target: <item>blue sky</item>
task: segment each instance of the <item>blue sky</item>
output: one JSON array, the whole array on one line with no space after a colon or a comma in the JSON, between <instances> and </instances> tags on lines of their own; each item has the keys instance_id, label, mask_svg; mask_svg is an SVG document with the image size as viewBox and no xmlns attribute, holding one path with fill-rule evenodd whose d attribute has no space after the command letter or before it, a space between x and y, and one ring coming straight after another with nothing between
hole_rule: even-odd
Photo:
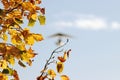
<instances>
[{"instance_id":1,"label":"blue sky","mask_svg":"<svg viewBox=\"0 0 120 80\"><path fill-rule=\"evenodd\" d=\"M36 28L32 29L32 31L38 32L42 33L45 37L45 40L39 43L36 43L34 47L35 51L39 53L40 54L36 57L32 67L29 67L25 69L21 68L17 65L16 68L20 74L21 78L21 80L35 80L36 76L38 76L46 60L49 56L52 51L56 46L54 45L55 39L47 39L47 36L58 32L62 32L74 36L74 38L70 40L70 43L64 48L71 48L72 50L72 54L71 52L70 58L65 64L65 69L63 73L68 75L70 78L70 80L120 80L120 4L119 6L120 1L118 0L43 0L43 2L42 6L46 8L46 15L47 21L45 26L43 27L39 25L39 23L35 24Z\"/></svg>"}]
</instances>

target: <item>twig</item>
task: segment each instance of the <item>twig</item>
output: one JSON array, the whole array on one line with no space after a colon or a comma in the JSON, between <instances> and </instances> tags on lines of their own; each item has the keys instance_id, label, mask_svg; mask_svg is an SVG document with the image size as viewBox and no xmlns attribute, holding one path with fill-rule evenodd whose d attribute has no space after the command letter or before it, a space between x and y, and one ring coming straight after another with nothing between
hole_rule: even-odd
<instances>
[{"instance_id":1,"label":"twig","mask_svg":"<svg viewBox=\"0 0 120 80\"><path fill-rule=\"evenodd\" d=\"M54 50L53 51L50 56L45 65L44 66L43 70L46 70L48 65L51 63L53 63L49 61L52 59L54 53L56 53L61 52L56 50L58 50L66 45L69 41L69 39L67 39L66 43L65 43L62 45L58 47ZM45 72L44 71L40 73L42 74L38 77L41 78Z\"/></svg>"}]
</instances>

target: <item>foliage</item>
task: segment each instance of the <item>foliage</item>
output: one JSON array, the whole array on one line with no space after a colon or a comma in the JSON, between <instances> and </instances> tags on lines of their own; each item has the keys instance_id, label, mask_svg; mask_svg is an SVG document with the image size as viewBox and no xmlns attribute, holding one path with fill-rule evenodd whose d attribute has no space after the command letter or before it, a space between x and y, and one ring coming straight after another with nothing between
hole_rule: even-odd
<instances>
[{"instance_id":1,"label":"foliage","mask_svg":"<svg viewBox=\"0 0 120 80\"><path fill-rule=\"evenodd\" d=\"M1 38L0 47L0 80L10 80L8 79L15 80L19 80L19 77L17 71L10 67L13 66L16 62L22 67L26 67L26 65L27 65L31 66L33 61L32 59L36 56L36 54L32 48L35 42L42 41L43 39L43 38L42 34L34 33L30 32L30 29L23 26L22 25L25 21L26 19L28 22L28 26L33 27L38 19L40 25L44 25L46 19L44 15L45 15L45 8L40 8L41 0L0 0L2 6L0 9L0 40ZM50 80L54 80L56 73L51 69L48 70L47 69L48 66L51 62L52 64L51 60L53 57L53 55L58 48L51 54L51 55L47 62L46 63L44 69L41 73L41 75L36 79L39 80L43 80L47 78ZM60 73L62 72L64 67L62 66L65 64L63 64L66 60L70 50L64 52L64 55L59 57L58 58L59 62L56 63L57 72ZM66 75L62 75L61 78L63 80L69 80L67 76ZM46 69L47 71L47 73L46 74ZM49 76L50 78L47 77ZM10 77L11 76L13 77Z\"/></svg>"}]
</instances>

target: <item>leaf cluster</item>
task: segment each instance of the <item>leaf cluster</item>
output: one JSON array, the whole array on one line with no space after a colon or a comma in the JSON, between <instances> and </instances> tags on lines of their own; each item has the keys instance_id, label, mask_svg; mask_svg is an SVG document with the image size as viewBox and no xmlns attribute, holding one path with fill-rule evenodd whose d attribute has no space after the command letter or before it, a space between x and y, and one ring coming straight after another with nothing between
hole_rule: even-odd
<instances>
[{"instance_id":1,"label":"leaf cluster","mask_svg":"<svg viewBox=\"0 0 120 80\"><path fill-rule=\"evenodd\" d=\"M29 29L30 28L28 28L21 26L25 21L23 20L28 20L28 26L34 26L35 22L38 20L40 23L40 25L44 25L45 23L45 8L41 8L39 5L41 4L41 0L1 0L0 2L3 7L4 8L0 8L0 43L0 80L8 80L8 77L12 75L14 80L19 80L19 78L16 70L15 70L9 67L12 65L13 67L16 61L21 67L26 67L26 65L27 63L30 67L32 64L33 60L32 60L35 56L36 54L32 48L32 44L33 46L35 42L42 41L43 39L43 38L42 34L38 33L31 33Z\"/></svg>"}]
</instances>

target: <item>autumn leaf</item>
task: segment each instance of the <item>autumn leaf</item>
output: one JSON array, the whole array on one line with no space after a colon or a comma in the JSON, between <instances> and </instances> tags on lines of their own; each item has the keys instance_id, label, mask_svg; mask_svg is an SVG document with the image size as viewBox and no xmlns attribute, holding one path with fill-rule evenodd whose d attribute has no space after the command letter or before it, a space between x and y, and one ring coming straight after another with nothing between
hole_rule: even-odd
<instances>
[{"instance_id":1,"label":"autumn leaf","mask_svg":"<svg viewBox=\"0 0 120 80\"><path fill-rule=\"evenodd\" d=\"M16 35L12 35L11 38L11 42L14 44L20 44L22 41L23 40L19 37L21 36Z\"/></svg>"},{"instance_id":2,"label":"autumn leaf","mask_svg":"<svg viewBox=\"0 0 120 80\"><path fill-rule=\"evenodd\" d=\"M19 80L19 78L18 74L16 70L14 70L13 73L14 80Z\"/></svg>"},{"instance_id":3,"label":"autumn leaf","mask_svg":"<svg viewBox=\"0 0 120 80\"><path fill-rule=\"evenodd\" d=\"M34 5L30 2L23 2L22 5L23 9L26 10L31 11L32 12L34 8Z\"/></svg>"},{"instance_id":4,"label":"autumn leaf","mask_svg":"<svg viewBox=\"0 0 120 80\"><path fill-rule=\"evenodd\" d=\"M26 66L24 63L19 60L18 63L20 66L25 68Z\"/></svg>"},{"instance_id":5,"label":"autumn leaf","mask_svg":"<svg viewBox=\"0 0 120 80\"><path fill-rule=\"evenodd\" d=\"M56 76L56 72L55 74L54 70L50 69L48 71L48 76L49 74L51 78L54 79Z\"/></svg>"},{"instance_id":6,"label":"autumn leaf","mask_svg":"<svg viewBox=\"0 0 120 80\"><path fill-rule=\"evenodd\" d=\"M33 34L33 36L36 41L40 41L43 40L43 36L40 34Z\"/></svg>"},{"instance_id":7,"label":"autumn leaf","mask_svg":"<svg viewBox=\"0 0 120 80\"><path fill-rule=\"evenodd\" d=\"M67 60L62 57L58 57L58 60L62 62L65 62Z\"/></svg>"},{"instance_id":8,"label":"autumn leaf","mask_svg":"<svg viewBox=\"0 0 120 80\"><path fill-rule=\"evenodd\" d=\"M14 22L17 24L23 24L23 20L22 19L14 18Z\"/></svg>"},{"instance_id":9,"label":"autumn leaf","mask_svg":"<svg viewBox=\"0 0 120 80\"><path fill-rule=\"evenodd\" d=\"M16 47L22 51L25 51L26 50L25 45L24 43L20 43L22 44L17 44Z\"/></svg>"},{"instance_id":10,"label":"autumn leaf","mask_svg":"<svg viewBox=\"0 0 120 80\"><path fill-rule=\"evenodd\" d=\"M42 14L45 14L45 8L41 8L40 10Z\"/></svg>"},{"instance_id":11,"label":"autumn leaf","mask_svg":"<svg viewBox=\"0 0 120 80\"><path fill-rule=\"evenodd\" d=\"M29 20L28 26L29 26L33 27L35 24L36 20L35 20L31 18Z\"/></svg>"},{"instance_id":12,"label":"autumn leaf","mask_svg":"<svg viewBox=\"0 0 120 80\"><path fill-rule=\"evenodd\" d=\"M8 65L6 60L1 60L0 63L0 67L3 69L7 68Z\"/></svg>"},{"instance_id":13,"label":"autumn leaf","mask_svg":"<svg viewBox=\"0 0 120 80\"><path fill-rule=\"evenodd\" d=\"M37 80L44 80L48 77L46 76L41 76L37 77Z\"/></svg>"},{"instance_id":14,"label":"autumn leaf","mask_svg":"<svg viewBox=\"0 0 120 80\"><path fill-rule=\"evenodd\" d=\"M6 45L4 43L0 43L0 52L1 54L5 54L6 52Z\"/></svg>"},{"instance_id":15,"label":"autumn leaf","mask_svg":"<svg viewBox=\"0 0 120 80\"><path fill-rule=\"evenodd\" d=\"M15 60L13 56L11 54L8 59L8 61L13 67L15 63Z\"/></svg>"},{"instance_id":16,"label":"autumn leaf","mask_svg":"<svg viewBox=\"0 0 120 80\"><path fill-rule=\"evenodd\" d=\"M64 68L64 64L62 62L58 62L56 68L57 68L57 72L60 73L62 72Z\"/></svg>"},{"instance_id":17,"label":"autumn leaf","mask_svg":"<svg viewBox=\"0 0 120 80\"><path fill-rule=\"evenodd\" d=\"M32 64L31 58L34 58L36 54L35 54L31 48L31 46L28 51L27 49L27 51L22 53L21 55L21 59L26 62L30 65Z\"/></svg>"},{"instance_id":18,"label":"autumn leaf","mask_svg":"<svg viewBox=\"0 0 120 80\"><path fill-rule=\"evenodd\" d=\"M40 25L45 25L46 20L45 16L41 15L39 15L38 18Z\"/></svg>"},{"instance_id":19,"label":"autumn leaf","mask_svg":"<svg viewBox=\"0 0 120 80\"><path fill-rule=\"evenodd\" d=\"M32 20L36 21L37 17L37 14L32 14L31 19L32 17Z\"/></svg>"},{"instance_id":20,"label":"autumn leaf","mask_svg":"<svg viewBox=\"0 0 120 80\"><path fill-rule=\"evenodd\" d=\"M3 80L8 80L8 76L7 75L0 72L0 79Z\"/></svg>"},{"instance_id":21,"label":"autumn leaf","mask_svg":"<svg viewBox=\"0 0 120 80\"><path fill-rule=\"evenodd\" d=\"M34 42L34 38L33 35L28 35L28 36L23 39L25 39L25 43L29 45L33 45L35 41Z\"/></svg>"},{"instance_id":22,"label":"autumn leaf","mask_svg":"<svg viewBox=\"0 0 120 80\"><path fill-rule=\"evenodd\" d=\"M66 60L67 58L67 52L65 50L63 58Z\"/></svg>"},{"instance_id":23,"label":"autumn leaf","mask_svg":"<svg viewBox=\"0 0 120 80\"><path fill-rule=\"evenodd\" d=\"M5 42L8 40L8 36L5 34L3 34L3 37L2 37Z\"/></svg>"},{"instance_id":24,"label":"autumn leaf","mask_svg":"<svg viewBox=\"0 0 120 80\"><path fill-rule=\"evenodd\" d=\"M66 75L61 75L61 80L70 80L68 76Z\"/></svg>"},{"instance_id":25,"label":"autumn leaf","mask_svg":"<svg viewBox=\"0 0 120 80\"><path fill-rule=\"evenodd\" d=\"M67 52L67 56L69 59L69 55L71 51L71 50L70 48Z\"/></svg>"}]
</instances>

